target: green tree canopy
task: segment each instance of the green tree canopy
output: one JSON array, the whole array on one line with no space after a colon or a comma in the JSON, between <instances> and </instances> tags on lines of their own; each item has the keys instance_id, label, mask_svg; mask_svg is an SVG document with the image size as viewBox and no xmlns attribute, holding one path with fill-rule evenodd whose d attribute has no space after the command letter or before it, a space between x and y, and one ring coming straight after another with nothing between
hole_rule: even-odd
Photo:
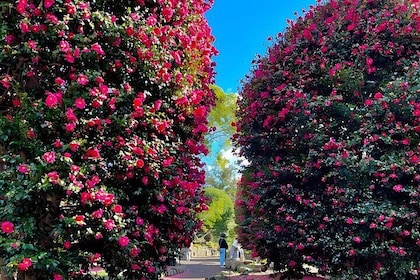
<instances>
[{"instance_id":1,"label":"green tree canopy","mask_svg":"<svg viewBox=\"0 0 420 280\"><path fill-rule=\"evenodd\" d=\"M204 229L206 231L212 231L213 236L219 236L222 232L226 233L228 231L229 225L233 220L233 202L232 200L225 191L212 187L207 187L205 190L205 195L209 200L208 205L209 209L206 211L199 214L199 218L203 221Z\"/></svg>"}]
</instances>

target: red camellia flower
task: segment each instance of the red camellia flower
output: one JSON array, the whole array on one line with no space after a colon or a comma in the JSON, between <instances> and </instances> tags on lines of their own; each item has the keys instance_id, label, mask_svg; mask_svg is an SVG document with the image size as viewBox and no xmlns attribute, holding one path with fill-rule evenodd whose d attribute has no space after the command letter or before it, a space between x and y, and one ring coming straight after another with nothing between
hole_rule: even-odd
<instances>
[{"instance_id":1,"label":"red camellia flower","mask_svg":"<svg viewBox=\"0 0 420 280\"><path fill-rule=\"evenodd\" d=\"M83 225L85 223L84 221L84 217L85 219L84 215L76 215L74 218L75 222L79 225Z\"/></svg>"},{"instance_id":2,"label":"red camellia flower","mask_svg":"<svg viewBox=\"0 0 420 280\"><path fill-rule=\"evenodd\" d=\"M144 161L142 159L138 159L136 162L136 167L139 168L143 168L144 166Z\"/></svg>"},{"instance_id":3,"label":"red camellia flower","mask_svg":"<svg viewBox=\"0 0 420 280\"><path fill-rule=\"evenodd\" d=\"M113 207L113 211L116 213L122 213L122 206L118 204Z\"/></svg>"},{"instance_id":4,"label":"red camellia flower","mask_svg":"<svg viewBox=\"0 0 420 280\"><path fill-rule=\"evenodd\" d=\"M12 101L13 106L16 107L20 107L21 103L19 99L18 98L14 98Z\"/></svg>"},{"instance_id":5,"label":"red camellia flower","mask_svg":"<svg viewBox=\"0 0 420 280\"><path fill-rule=\"evenodd\" d=\"M24 258L18 265L18 270L23 271L27 270L31 265L32 267L32 260L29 258Z\"/></svg>"},{"instance_id":6,"label":"red camellia flower","mask_svg":"<svg viewBox=\"0 0 420 280\"><path fill-rule=\"evenodd\" d=\"M101 157L98 149L96 148L91 148L87 150L84 157L86 158L95 159L99 159Z\"/></svg>"},{"instance_id":7,"label":"red camellia flower","mask_svg":"<svg viewBox=\"0 0 420 280\"><path fill-rule=\"evenodd\" d=\"M5 233L9 234L13 232L14 231L14 227L13 223L12 223L8 221L5 221L1 223L1 229L3 233Z\"/></svg>"},{"instance_id":8,"label":"red camellia flower","mask_svg":"<svg viewBox=\"0 0 420 280\"><path fill-rule=\"evenodd\" d=\"M63 245L63 249L64 247L67 251L68 250L71 248L71 242L69 241L64 241Z\"/></svg>"}]
</instances>

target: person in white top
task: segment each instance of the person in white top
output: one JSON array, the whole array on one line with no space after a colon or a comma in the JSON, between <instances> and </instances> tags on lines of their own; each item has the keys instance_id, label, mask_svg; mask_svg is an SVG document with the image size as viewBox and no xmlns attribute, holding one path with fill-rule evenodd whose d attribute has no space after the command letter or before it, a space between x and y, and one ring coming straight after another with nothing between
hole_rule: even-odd
<instances>
[{"instance_id":1,"label":"person in white top","mask_svg":"<svg viewBox=\"0 0 420 280\"><path fill-rule=\"evenodd\" d=\"M231 247L230 254L230 258L233 259L237 260L241 259L241 247L237 239L235 238Z\"/></svg>"}]
</instances>

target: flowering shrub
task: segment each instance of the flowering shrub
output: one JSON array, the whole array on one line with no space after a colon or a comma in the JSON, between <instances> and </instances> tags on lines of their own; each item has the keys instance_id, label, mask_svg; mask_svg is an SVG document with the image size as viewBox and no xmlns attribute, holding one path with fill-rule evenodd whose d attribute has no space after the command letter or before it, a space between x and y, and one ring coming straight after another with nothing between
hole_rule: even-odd
<instances>
[{"instance_id":1,"label":"flowering shrub","mask_svg":"<svg viewBox=\"0 0 420 280\"><path fill-rule=\"evenodd\" d=\"M413 279L418 277L420 264L420 220L419 183L420 108L419 89L420 21L418 1L370 0L334 0L320 3L294 22L290 21L284 34L280 34L266 56L258 58L251 74L244 83L239 100L237 131L234 138L237 147L250 162L240 183L236 202L237 222L240 226L240 241L257 255L268 258L275 262L277 269L286 269L284 277L299 277L306 273L304 264L314 266L334 279Z\"/></svg>"},{"instance_id":2,"label":"flowering shrub","mask_svg":"<svg viewBox=\"0 0 420 280\"><path fill-rule=\"evenodd\" d=\"M212 1L136 0L109 1L55 0L20 0L15 3L0 2L0 136L1 165L0 182L0 255L9 274L17 270L28 279L89 279L89 268L99 264L113 280L122 271L124 279L158 279L168 255L190 244L193 232L201 225L195 215L206 207L201 187L205 183L200 155L207 152L203 143L207 114L215 99L208 86L213 82L213 68L211 58L215 53L209 27L203 15L210 7Z\"/></svg>"}]
</instances>

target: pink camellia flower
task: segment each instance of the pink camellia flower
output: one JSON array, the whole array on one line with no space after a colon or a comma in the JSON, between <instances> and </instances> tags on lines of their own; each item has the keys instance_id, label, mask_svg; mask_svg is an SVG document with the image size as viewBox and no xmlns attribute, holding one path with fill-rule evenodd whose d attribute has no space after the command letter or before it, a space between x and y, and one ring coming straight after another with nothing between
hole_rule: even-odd
<instances>
[{"instance_id":1,"label":"pink camellia flower","mask_svg":"<svg viewBox=\"0 0 420 280\"><path fill-rule=\"evenodd\" d=\"M350 225L353 224L353 219L349 217L346 218L346 223Z\"/></svg>"},{"instance_id":2,"label":"pink camellia flower","mask_svg":"<svg viewBox=\"0 0 420 280\"><path fill-rule=\"evenodd\" d=\"M86 75L82 74L80 74L77 79L77 81L80 85L84 85L83 86L88 84L89 82L88 77Z\"/></svg>"},{"instance_id":3,"label":"pink camellia flower","mask_svg":"<svg viewBox=\"0 0 420 280\"><path fill-rule=\"evenodd\" d=\"M54 4L54 0L44 0L44 7L47 9L53 6Z\"/></svg>"},{"instance_id":4,"label":"pink camellia flower","mask_svg":"<svg viewBox=\"0 0 420 280\"><path fill-rule=\"evenodd\" d=\"M98 54L99 55L105 55L105 53L102 48L99 44L100 43L95 43L91 46L91 50L92 50Z\"/></svg>"},{"instance_id":5,"label":"pink camellia flower","mask_svg":"<svg viewBox=\"0 0 420 280\"><path fill-rule=\"evenodd\" d=\"M358 236L357 236L353 238L353 241L356 243L361 243L362 239Z\"/></svg>"},{"instance_id":6,"label":"pink camellia flower","mask_svg":"<svg viewBox=\"0 0 420 280\"><path fill-rule=\"evenodd\" d=\"M30 171L30 169L28 165L24 164L20 164L17 169L19 173L26 174L28 174Z\"/></svg>"},{"instance_id":7,"label":"pink camellia flower","mask_svg":"<svg viewBox=\"0 0 420 280\"><path fill-rule=\"evenodd\" d=\"M134 270L140 270L140 266L137 264L131 264L131 269Z\"/></svg>"},{"instance_id":8,"label":"pink camellia flower","mask_svg":"<svg viewBox=\"0 0 420 280\"><path fill-rule=\"evenodd\" d=\"M404 187L400 184L398 184L394 186L393 189L395 192L401 192L403 189Z\"/></svg>"},{"instance_id":9,"label":"pink camellia flower","mask_svg":"<svg viewBox=\"0 0 420 280\"><path fill-rule=\"evenodd\" d=\"M370 99L366 99L365 101L365 105L368 106L372 106L373 105L373 101Z\"/></svg>"},{"instance_id":10,"label":"pink camellia flower","mask_svg":"<svg viewBox=\"0 0 420 280\"><path fill-rule=\"evenodd\" d=\"M65 127L66 131L69 132L73 132L76 128L76 124L74 123L67 123Z\"/></svg>"},{"instance_id":11,"label":"pink camellia flower","mask_svg":"<svg viewBox=\"0 0 420 280\"><path fill-rule=\"evenodd\" d=\"M79 109L84 109L86 105L86 103L84 99L79 97L79 99L78 97L75 101L75 107Z\"/></svg>"},{"instance_id":12,"label":"pink camellia flower","mask_svg":"<svg viewBox=\"0 0 420 280\"><path fill-rule=\"evenodd\" d=\"M29 40L27 43L29 48L33 50L36 50L37 46L37 42L33 40Z\"/></svg>"},{"instance_id":13,"label":"pink camellia flower","mask_svg":"<svg viewBox=\"0 0 420 280\"><path fill-rule=\"evenodd\" d=\"M415 165L419 164L420 160L420 159L418 155L415 154L411 156L409 160L410 164Z\"/></svg>"},{"instance_id":14,"label":"pink camellia flower","mask_svg":"<svg viewBox=\"0 0 420 280\"><path fill-rule=\"evenodd\" d=\"M62 280L63 278L63 276L59 274L56 273L55 272L53 277L55 277L52 279L57 280Z\"/></svg>"},{"instance_id":15,"label":"pink camellia flower","mask_svg":"<svg viewBox=\"0 0 420 280\"><path fill-rule=\"evenodd\" d=\"M115 226L115 224L113 220L109 219L105 222L105 228L108 230L112 230Z\"/></svg>"},{"instance_id":16,"label":"pink camellia flower","mask_svg":"<svg viewBox=\"0 0 420 280\"><path fill-rule=\"evenodd\" d=\"M73 141L69 144L70 150L74 152L78 150L80 145L78 145L80 144L74 141Z\"/></svg>"},{"instance_id":17,"label":"pink camellia flower","mask_svg":"<svg viewBox=\"0 0 420 280\"><path fill-rule=\"evenodd\" d=\"M13 232L14 231L14 227L13 223L12 223L9 221L5 221L1 223L1 229L3 233L9 234Z\"/></svg>"},{"instance_id":18,"label":"pink camellia flower","mask_svg":"<svg viewBox=\"0 0 420 280\"><path fill-rule=\"evenodd\" d=\"M68 108L65 113L65 114L67 121L72 122L76 122L78 121L77 117L74 113L74 110L72 108Z\"/></svg>"},{"instance_id":19,"label":"pink camellia flower","mask_svg":"<svg viewBox=\"0 0 420 280\"><path fill-rule=\"evenodd\" d=\"M94 263L95 262L99 261L101 257L101 254L97 253L92 254L89 258L90 262Z\"/></svg>"},{"instance_id":20,"label":"pink camellia flower","mask_svg":"<svg viewBox=\"0 0 420 280\"><path fill-rule=\"evenodd\" d=\"M50 182L55 185L58 184L59 180L60 180L59 175L57 171L52 171L47 174L48 180Z\"/></svg>"},{"instance_id":21,"label":"pink camellia flower","mask_svg":"<svg viewBox=\"0 0 420 280\"><path fill-rule=\"evenodd\" d=\"M98 240L102 239L103 237L102 233L98 232L95 234L95 239Z\"/></svg>"},{"instance_id":22,"label":"pink camellia flower","mask_svg":"<svg viewBox=\"0 0 420 280\"><path fill-rule=\"evenodd\" d=\"M142 218L138 217L136 217L136 224L139 225L144 225L144 220ZM420 240L418 241L420 242ZM419 244L420 247L420 243Z\"/></svg>"},{"instance_id":23,"label":"pink camellia flower","mask_svg":"<svg viewBox=\"0 0 420 280\"><path fill-rule=\"evenodd\" d=\"M21 263L18 264L18 270L23 271L27 270L31 265L32 267L32 260L29 258L25 258L23 259L22 259Z\"/></svg>"},{"instance_id":24,"label":"pink camellia flower","mask_svg":"<svg viewBox=\"0 0 420 280\"><path fill-rule=\"evenodd\" d=\"M131 252L129 253L132 258L134 258L138 256L141 251L141 249L137 248L133 248L129 251Z\"/></svg>"},{"instance_id":25,"label":"pink camellia flower","mask_svg":"<svg viewBox=\"0 0 420 280\"><path fill-rule=\"evenodd\" d=\"M92 213L92 217L97 218L95 219L99 219L102 218L104 210L103 209L99 209L97 210Z\"/></svg>"},{"instance_id":26,"label":"pink camellia flower","mask_svg":"<svg viewBox=\"0 0 420 280\"><path fill-rule=\"evenodd\" d=\"M173 15L173 10L169 7L164 7L162 10L162 14L164 17L166 22L169 22L171 19Z\"/></svg>"},{"instance_id":27,"label":"pink camellia flower","mask_svg":"<svg viewBox=\"0 0 420 280\"><path fill-rule=\"evenodd\" d=\"M404 256L408 254L407 253L403 248L398 248L397 252L400 256Z\"/></svg>"},{"instance_id":28,"label":"pink camellia flower","mask_svg":"<svg viewBox=\"0 0 420 280\"><path fill-rule=\"evenodd\" d=\"M106 206L110 206L109 205L113 204L114 200L114 195L109 193L109 194L106 195L103 200L103 204Z\"/></svg>"},{"instance_id":29,"label":"pink camellia flower","mask_svg":"<svg viewBox=\"0 0 420 280\"><path fill-rule=\"evenodd\" d=\"M120 238L119 236L118 242L121 247L126 247L129 243L130 240L129 239L127 236L121 236Z\"/></svg>"},{"instance_id":30,"label":"pink camellia flower","mask_svg":"<svg viewBox=\"0 0 420 280\"><path fill-rule=\"evenodd\" d=\"M410 231L405 229L406 230L403 230L400 234L400 235L405 236L410 236L411 234L411 232Z\"/></svg>"},{"instance_id":31,"label":"pink camellia flower","mask_svg":"<svg viewBox=\"0 0 420 280\"><path fill-rule=\"evenodd\" d=\"M19 12L17 13L24 14L26 11L26 7L27 9L28 4L27 0L19 0L17 4L16 9Z\"/></svg>"},{"instance_id":32,"label":"pink camellia flower","mask_svg":"<svg viewBox=\"0 0 420 280\"><path fill-rule=\"evenodd\" d=\"M69 42L65 41L60 41L59 46L61 52L62 50L62 52L66 53L70 50L70 46Z\"/></svg>"},{"instance_id":33,"label":"pink camellia flower","mask_svg":"<svg viewBox=\"0 0 420 280\"><path fill-rule=\"evenodd\" d=\"M299 243L301 244L298 244L296 248L298 249L296 250L303 250L305 248L303 244Z\"/></svg>"},{"instance_id":34,"label":"pink camellia flower","mask_svg":"<svg viewBox=\"0 0 420 280\"><path fill-rule=\"evenodd\" d=\"M58 104L58 100L56 95L51 93L50 93L48 94L47 95L47 99L46 97L45 103L48 108L56 108Z\"/></svg>"},{"instance_id":35,"label":"pink camellia flower","mask_svg":"<svg viewBox=\"0 0 420 280\"><path fill-rule=\"evenodd\" d=\"M147 271L150 273L154 273L156 270L154 266L150 265L147 267Z\"/></svg>"},{"instance_id":36,"label":"pink camellia flower","mask_svg":"<svg viewBox=\"0 0 420 280\"><path fill-rule=\"evenodd\" d=\"M374 99L377 100L384 98L383 97L382 93L378 92L374 94Z\"/></svg>"},{"instance_id":37,"label":"pink camellia flower","mask_svg":"<svg viewBox=\"0 0 420 280\"><path fill-rule=\"evenodd\" d=\"M410 143L410 139L406 138L402 140L401 139L401 144L405 145L409 145Z\"/></svg>"},{"instance_id":38,"label":"pink camellia flower","mask_svg":"<svg viewBox=\"0 0 420 280\"><path fill-rule=\"evenodd\" d=\"M61 139L56 139L54 143L53 144L54 147L57 148L61 148L63 145L61 141L59 140Z\"/></svg>"},{"instance_id":39,"label":"pink camellia flower","mask_svg":"<svg viewBox=\"0 0 420 280\"><path fill-rule=\"evenodd\" d=\"M69 63L73 63L75 62L75 58L72 52L71 51L67 51L69 52L66 52L65 56L65 60Z\"/></svg>"},{"instance_id":40,"label":"pink camellia flower","mask_svg":"<svg viewBox=\"0 0 420 280\"><path fill-rule=\"evenodd\" d=\"M49 152L44 153L42 157L45 162L50 163L54 163L55 161L55 152L53 151Z\"/></svg>"}]
</instances>

